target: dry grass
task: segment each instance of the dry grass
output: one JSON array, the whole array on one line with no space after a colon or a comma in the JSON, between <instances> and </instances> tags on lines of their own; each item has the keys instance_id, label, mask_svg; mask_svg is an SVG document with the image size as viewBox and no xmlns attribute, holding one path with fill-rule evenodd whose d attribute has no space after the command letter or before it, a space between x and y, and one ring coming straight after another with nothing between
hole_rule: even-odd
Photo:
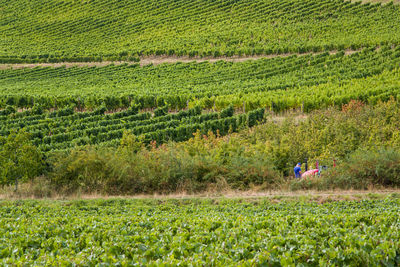
<instances>
[{"instance_id":1,"label":"dry grass","mask_svg":"<svg viewBox=\"0 0 400 267\"><path fill-rule=\"evenodd\" d=\"M386 4L392 2L395 4L400 4L400 0L361 0L361 1L363 4L368 3L377 3ZM351 2L360 2L360 0L351 0Z\"/></svg>"},{"instance_id":2,"label":"dry grass","mask_svg":"<svg viewBox=\"0 0 400 267\"><path fill-rule=\"evenodd\" d=\"M67 196L58 194L55 190L51 188L44 178L40 178L34 182L23 184L19 187L19 191L15 192L13 186L5 187L0 190L0 200L40 199L63 200L72 200L109 199L121 198L126 199L154 199L158 200L179 199L213 199L217 200L228 199L241 199L248 201L270 200L271 202L276 203L283 201L305 201L321 203L336 201L356 201L366 199L382 199L389 196L396 197L400 197L400 189L381 189L359 190L342 190L320 191L313 190L303 191L286 191L282 190L266 191L261 191L258 187L247 191L225 190L219 192L214 190L196 194L189 194L185 192L178 192L171 194L154 194L122 195L118 196L97 194L86 194L78 192Z\"/></svg>"}]
</instances>

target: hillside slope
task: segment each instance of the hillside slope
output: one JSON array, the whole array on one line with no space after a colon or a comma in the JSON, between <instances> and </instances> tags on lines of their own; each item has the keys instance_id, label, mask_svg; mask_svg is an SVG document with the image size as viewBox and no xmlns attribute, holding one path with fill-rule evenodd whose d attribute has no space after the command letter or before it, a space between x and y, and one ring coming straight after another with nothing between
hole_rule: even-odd
<instances>
[{"instance_id":1,"label":"hillside slope","mask_svg":"<svg viewBox=\"0 0 400 267\"><path fill-rule=\"evenodd\" d=\"M352 3L347 1L335 0L220 0L216 1L204 0L119 0L88 0L84 1L68 0L0 0L0 62L7 63L30 62L56 62L118 60L136 60L139 55L175 55L204 56L270 54L297 52L339 50L347 48L357 49L361 47L400 43L400 8L392 4L385 5Z\"/></svg>"},{"instance_id":2,"label":"hillside slope","mask_svg":"<svg viewBox=\"0 0 400 267\"><path fill-rule=\"evenodd\" d=\"M144 108L154 108L165 101L173 108L181 109L187 106L188 101L206 108L215 108L220 109L232 104L237 108L242 108L245 101L248 105L247 110L260 107L273 107L275 111L301 107L302 102L306 110L320 108L325 105L346 103L350 99L360 99L375 103L375 98L384 100L390 96L396 96L399 91L398 68L400 61L400 46L393 49L383 47L378 51L370 48L348 56L343 53L281 57L241 62L227 62L221 61L214 63L202 62L163 64L156 66L149 65L142 67L138 65L111 65L102 67L42 68L0 70L0 109L10 105L20 108L28 108L35 104L43 105L48 108L66 106L72 104L91 109L104 104L110 109L123 108L137 103Z\"/></svg>"}]
</instances>

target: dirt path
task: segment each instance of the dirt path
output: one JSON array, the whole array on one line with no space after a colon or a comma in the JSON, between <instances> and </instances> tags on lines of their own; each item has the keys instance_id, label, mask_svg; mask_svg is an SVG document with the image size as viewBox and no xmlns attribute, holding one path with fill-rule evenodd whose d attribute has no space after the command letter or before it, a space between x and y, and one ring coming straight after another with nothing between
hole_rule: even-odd
<instances>
[{"instance_id":1,"label":"dirt path","mask_svg":"<svg viewBox=\"0 0 400 267\"><path fill-rule=\"evenodd\" d=\"M377 3L386 4L390 2L393 2L395 4L400 4L400 0L362 0L361 1L363 4L368 3L375 4ZM351 2L359 2L360 0L351 0Z\"/></svg>"},{"instance_id":2,"label":"dirt path","mask_svg":"<svg viewBox=\"0 0 400 267\"><path fill-rule=\"evenodd\" d=\"M178 199L212 199L218 202L219 200L228 199L242 199L248 201L256 201L264 199L267 199L275 203L283 201L305 201L322 203L336 201L357 201L365 199L383 199L389 197L400 198L400 189L373 189L369 190L343 190L321 191L312 190L300 191L286 191L282 190L272 191L234 191L212 192L208 192L197 194L193 194L179 193L163 195L159 194L147 195L117 196L113 196L97 194L86 195L54 196L47 199L57 200L62 199L66 200L85 199L114 199L118 198L127 199L155 199L159 200ZM24 192L17 194L11 189L0 192L0 200L33 199L40 199L26 192Z\"/></svg>"},{"instance_id":3,"label":"dirt path","mask_svg":"<svg viewBox=\"0 0 400 267\"><path fill-rule=\"evenodd\" d=\"M265 58L286 57L294 55L313 55L322 54L320 53L308 53L300 54L296 53L267 55L248 56L242 57L237 56L229 57L217 57L219 58L207 57L203 58L197 57L190 58L190 57L162 56L150 56L141 58L139 64L142 66L153 64L153 65L157 65L166 63L171 64L179 62L185 63L194 62L206 62L204 61L212 62L216 62L222 60L232 62L241 62L251 60L255 60ZM134 64L138 64L137 62L125 61L117 61L113 62L109 61L105 61L103 62L73 62L51 63L29 63L7 64L0 64L0 70L7 69L36 68L34 67L59 67L66 66L67 68L72 67L91 67L95 66L100 67L106 66L112 64L116 65L127 64L131 65ZM344 54L349 55L357 52L360 50L346 50ZM336 54L338 51L331 51L330 54Z\"/></svg>"}]
</instances>

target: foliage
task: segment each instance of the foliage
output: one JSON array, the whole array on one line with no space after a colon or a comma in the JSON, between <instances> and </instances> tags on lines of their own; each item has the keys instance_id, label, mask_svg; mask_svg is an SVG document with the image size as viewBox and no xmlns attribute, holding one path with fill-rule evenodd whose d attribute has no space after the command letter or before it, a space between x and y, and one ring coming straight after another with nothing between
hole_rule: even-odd
<instances>
[{"instance_id":1,"label":"foliage","mask_svg":"<svg viewBox=\"0 0 400 267\"><path fill-rule=\"evenodd\" d=\"M274 166L286 175L291 175L295 164L300 161L304 163L306 157L310 164L315 166L316 159L320 160L320 165L332 166L334 158L339 162L346 161L348 156L356 150L361 149L373 151L381 147L392 148L400 151L400 138L398 130L400 126L400 107L399 102L392 100L380 103L375 106L364 105L359 102L351 102L349 106L344 106L342 110L331 108L313 112L305 117L289 117L279 122L274 121L273 117L269 118L266 123L249 131L242 132L237 138L242 140L243 145L249 145L271 159Z\"/></svg>"},{"instance_id":2,"label":"foliage","mask_svg":"<svg viewBox=\"0 0 400 267\"><path fill-rule=\"evenodd\" d=\"M198 130L205 134L210 130L225 135L246 126L252 126L264 119L264 108L251 111L247 114L241 114L235 115L233 106L218 112L203 114L200 108L196 107L167 115L167 105L160 114L160 109L156 110L154 116L148 112L137 114L138 110L136 108L105 115L100 113L105 109L100 109L90 112L76 112L70 107L38 115L27 112L17 117L8 117L0 127L0 135L8 136L14 129L23 127L27 132L31 133L34 144L40 147L42 151L63 150L85 145L117 146L127 130L138 137L146 144L153 142L159 144L171 141L184 141L192 137L192 134Z\"/></svg>"},{"instance_id":3,"label":"foliage","mask_svg":"<svg viewBox=\"0 0 400 267\"><path fill-rule=\"evenodd\" d=\"M211 131L203 137L199 130L193 138L186 143L179 144L171 143L158 147L154 146L147 150L135 136L126 131L118 149L96 149L89 147L72 150L70 154L54 154L52 160L52 170L49 174L54 185L58 188L64 188L65 194L80 190L87 193L99 192L109 194L168 193L179 191L194 192L209 190L223 190L231 188L244 189L254 185L261 185L265 188L277 188L282 181L279 173L272 168L268 159L245 151L236 141L228 142L216 137Z\"/></svg>"},{"instance_id":4,"label":"foliage","mask_svg":"<svg viewBox=\"0 0 400 267\"><path fill-rule=\"evenodd\" d=\"M374 106L366 105L359 101L352 101L340 109L330 108L295 117L290 116L283 120L279 117L267 116L266 122L255 127L246 128L253 125L252 121L261 121L265 118L263 109L231 117L219 118L231 112L231 107L225 111L199 115L194 109L149 119L167 122L173 118L181 118L177 121L188 124L184 127L170 128L156 132L136 135L137 130L128 131L121 128L121 136L113 140L86 146L70 146L75 143L68 140L50 145L47 162L49 166L48 174L56 188L64 188L65 193L75 192L80 190L84 192L100 192L110 194L127 194L182 191L197 192L206 190L247 189L254 187L269 189L284 188L299 189L364 188L371 186L393 187L399 185L396 177L396 151L400 151L400 136L398 132L400 111L399 102L393 99L386 102L379 102ZM284 182L282 176L290 177L297 162L303 162L307 157L310 169L314 166L316 160L332 169L332 161L336 160L342 171L324 175L319 180ZM118 124L127 125L126 117L114 112L114 119ZM367 151L365 159L348 157L359 150ZM62 117L54 116L58 123L64 122L80 113ZM166 138L168 132L177 142L172 142L158 137ZM69 149L56 152L61 145L68 145ZM378 153L379 149L383 151L393 150L392 154ZM371 172L364 172L363 164L368 165ZM83 119L101 117L105 115L91 115ZM81 133L89 134L94 131L89 128ZM77 125L85 125L82 121L76 120Z\"/></svg>"},{"instance_id":5,"label":"foliage","mask_svg":"<svg viewBox=\"0 0 400 267\"><path fill-rule=\"evenodd\" d=\"M135 265L146 265L245 266L295 266L299 265L318 266L396 266L400 264L400 249L399 244L400 236L399 221L400 203L398 199L389 197L381 200L345 201L320 204L303 202L283 202L273 204L267 200L226 200L222 199L206 200L187 199L155 200L109 199L65 201L34 201L2 202L0 208L0 235L3 241L0 245L0 265L77 265L81 266L110 265L130 266Z\"/></svg>"},{"instance_id":6,"label":"foliage","mask_svg":"<svg viewBox=\"0 0 400 267\"><path fill-rule=\"evenodd\" d=\"M123 0L119 1L105 0L96 1L26 0L16 0L11 2L0 2L0 30L3 34L0 40L0 62L6 63L116 61L122 60L137 61L139 56L153 55L202 56L210 56L214 57L240 55L299 53L375 47L387 44L399 44L400 38L399 7L392 4L363 4L346 1L314 0L250 0L236 1L228 0L218 1L190 0L176 1L162 0L133 1Z\"/></svg>"},{"instance_id":7,"label":"foliage","mask_svg":"<svg viewBox=\"0 0 400 267\"><path fill-rule=\"evenodd\" d=\"M373 186L400 187L400 152L392 149L379 149L375 151L371 150L360 150L351 154L347 160L333 169L324 178L324 182L328 185L325 187L335 188L352 189L367 189Z\"/></svg>"},{"instance_id":8,"label":"foliage","mask_svg":"<svg viewBox=\"0 0 400 267\"><path fill-rule=\"evenodd\" d=\"M6 138L0 138L0 184L3 185L14 183L18 180L22 182L35 177L40 174L43 168L43 162L41 152L30 142L29 135L23 131L14 131Z\"/></svg>"},{"instance_id":9,"label":"foliage","mask_svg":"<svg viewBox=\"0 0 400 267\"><path fill-rule=\"evenodd\" d=\"M347 103L352 99L358 99L373 104L380 100L386 100L391 96L397 97L400 88L399 81L400 47L385 46L380 49L367 49L348 55L343 52L269 58L239 62L229 62L221 61L213 62L164 64L155 66L123 65L110 65L102 67L73 67L18 69L10 69L0 70L0 108L12 107L27 108L37 105L47 108L61 109L70 105L75 105L77 109L96 109L103 106L110 110L125 109L135 105L145 108L156 108L168 105L171 110L179 110L197 105L207 109L221 110L233 105L236 110L241 109L247 112L262 107L277 112L303 107L306 112L332 105L340 106ZM165 113L161 107L157 112ZM11 113L9 117L18 116ZM7 111L0 111L0 120L1 114Z\"/></svg>"},{"instance_id":10,"label":"foliage","mask_svg":"<svg viewBox=\"0 0 400 267\"><path fill-rule=\"evenodd\" d=\"M61 152L51 151L47 161L50 166L48 174L56 188L63 188L68 193L81 190L88 193L99 192L110 194L128 194L183 191L188 192L197 192L206 190L247 189L254 187L266 189L289 188L293 190L301 189L364 188L371 186L391 187L399 185L396 173L398 165L396 156L400 150L400 137L398 133L400 110L399 102L393 100L373 106L366 105L361 102L353 101L339 109L331 108L311 113L305 117L291 117L279 122L276 117L268 117L266 123L231 134L231 127L225 127L225 137L218 135L221 127L211 128L206 135L200 128L193 137L192 132L183 132L189 140L185 142L167 142L163 144L146 139L146 135L136 136L131 132L125 130L120 141L112 146L101 146L77 147L69 151ZM332 171L329 176L327 172L319 179L283 182L282 176L291 177L294 165L299 161L303 162L308 158L310 168L315 167L315 161L319 160L320 165L327 165ZM349 156L359 150L368 151L362 159L357 156ZM333 158L337 161L339 167L332 169ZM256 110L249 113L246 122L251 114L264 115ZM363 165L368 165L369 172L365 172ZM389 152L378 152L378 148Z\"/></svg>"},{"instance_id":11,"label":"foliage","mask_svg":"<svg viewBox=\"0 0 400 267\"><path fill-rule=\"evenodd\" d=\"M52 163L52 173L49 174L52 182L58 189L60 193L62 189L66 193L70 193L78 190L85 192L90 191L94 193L105 187L104 184L104 180L110 176L111 171L108 167L108 155L107 151L103 150L101 152L91 148L86 148L88 149L74 150L67 154L63 153L56 153L60 158L52 158L48 161Z\"/></svg>"},{"instance_id":12,"label":"foliage","mask_svg":"<svg viewBox=\"0 0 400 267\"><path fill-rule=\"evenodd\" d=\"M128 153L128 154L132 153L136 153L143 149L144 149L144 142L143 138L139 138L132 134L128 131L124 131L123 135L120 142L119 149L121 153Z\"/></svg>"}]
</instances>

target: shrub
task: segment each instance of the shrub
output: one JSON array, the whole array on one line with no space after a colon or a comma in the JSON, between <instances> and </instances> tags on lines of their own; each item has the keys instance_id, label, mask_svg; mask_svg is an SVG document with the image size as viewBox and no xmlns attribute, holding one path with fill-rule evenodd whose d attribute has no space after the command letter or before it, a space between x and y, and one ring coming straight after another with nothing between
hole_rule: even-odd
<instances>
[{"instance_id":1,"label":"shrub","mask_svg":"<svg viewBox=\"0 0 400 267\"><path fill-rule=\"evenodd\" d=\"M85 193L96 192L103 191L105 180L109 178L112 172L109 161L112 156L106 149L101 149L97 150L90 146L82 148L75 149L66 154L64 153L53 154L49 162L52 162L52 170L49 174L52 183L63 191L70 193L77 191L78 189Z\"/></svg>"},{"instance_id":2,"label":"shrub","mask_svg":"<svg viewBox=\"0 0 400 267\"><path fill-rule=\"evenodd\" d=\"M43 169L44 165L41 152L31 143L29 134L21 130L18 132L11 132L7 138L0 137L0 185L6 185L26 181L39 175Z\"/></svg>"},{"instance_id":3,"label":"shrub","mask_svg":"<svg viewBox=\"0 0 400 267\"><path fill-rule=\"evenodd\" d=\"M88 147L75 150L68 154L54 155L51 161L53 167L50 174L52 183L70 193L80 190L85 193L99 192L109 194L168 193L179 191L194 192L204 191L211 187L222 189L222 185L231 188L246 189L254 185L261 185L265 188L272 189L277 187L282 179L278 171L274 170L269 160L261 155L246 152L244 146L237 142L217 138L211 133L203 137L199 132L188 142L178 144L171 143L156 147L144 148L142 141L129 133L125 132L119 148L115 149L102 148L96 149Z\"/></svg>"},{"instance_id":4,"label":"shrub","mask_svg":"<svg viewBox=\"0 0 400 267\"><path fill-rule=\"evenodd\" d=\"M393 149L382 148L375 151L367 150L360 150L350 155L348 159L335 168L331 169L323 179L325 184L331 188L354 189L366 189L372 186L392 187L396 187L400 186L400 152Z\"/></svg>"}]
</instances>

